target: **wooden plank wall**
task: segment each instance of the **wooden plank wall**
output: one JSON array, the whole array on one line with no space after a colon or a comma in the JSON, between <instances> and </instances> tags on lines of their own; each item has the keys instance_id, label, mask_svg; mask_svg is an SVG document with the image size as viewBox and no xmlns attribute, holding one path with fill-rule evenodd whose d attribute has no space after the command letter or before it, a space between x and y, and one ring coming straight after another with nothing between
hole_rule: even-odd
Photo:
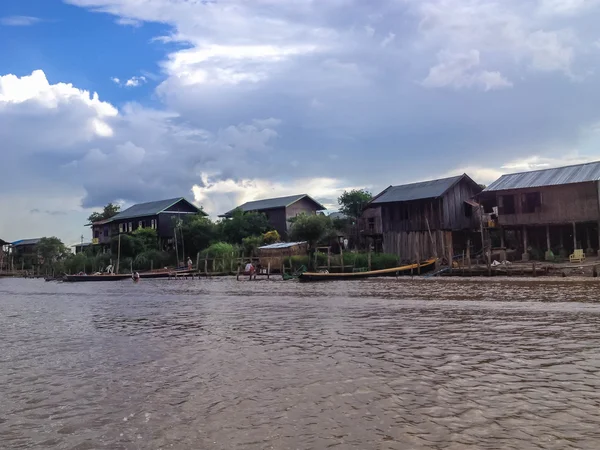
<instances>
[{"instance_id":1,"label":"wooden plank wall","mask_svg":"<svg viewBox=\"0 0 600 450\"><path fill-rule=\"evenodd\" d=\"M479 228L479 211L473 207L471 217L467 217L465 213L467 206L465 201L473 198L480 190L476 188L473 184L465 179L463 179L450 189L443 197L443 228L452 230L475 229Z\"/></svg>"},{"instance_id":2,"label":"wooden plank wall","mask_svg":"<svg viewBox=\"0 0 600 450\"><path fill-rule=\"evenodd\" d=\"M420 260L424 260L436 256L440 257L447 256L452 245L452 231L432 230L431 238L427 231L391 232L383 232L383 249L384 253L397 254L401 262L415 262L417 253Z\"/></svg>"},{"instance_id":3,"label":"wooden plank wall","mask_svg":"<svg viewBox=\"0 0 600 450\"><path fill-rule=\"evenodd\" d=\"M516 214L505 214L499 211L499 223L504 226L519 225L565 224L575 222L597 221L600 217L599 202L599 193L595 182L584 183L514 190L496 193L496 205L498 205L498 197L504 195L514 195ZM541 192L541 206L533 213L524 213L521 198L524 193Z\"/></svg>"}]
</instances>

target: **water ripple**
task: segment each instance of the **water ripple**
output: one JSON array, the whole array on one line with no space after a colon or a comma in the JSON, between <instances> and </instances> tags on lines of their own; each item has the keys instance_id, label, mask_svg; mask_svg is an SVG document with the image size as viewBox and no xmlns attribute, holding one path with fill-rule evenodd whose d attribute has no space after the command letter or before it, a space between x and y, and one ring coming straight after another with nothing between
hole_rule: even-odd
<instances>
[{"instance_id":1,"label":"water ripple","mask_svg":"<svg viewBox=\"0 0 600 450\"><path fill-rule=\"evenodd\" d=\"M343 449L596 449L600 440L600 309L597 280L416 280L369 280L348 283L300 284L293 282L237 282L231 279L64 284L27 280L1 279L0 284L0 448L12 449Z\"/></svg>"}]
</instances>

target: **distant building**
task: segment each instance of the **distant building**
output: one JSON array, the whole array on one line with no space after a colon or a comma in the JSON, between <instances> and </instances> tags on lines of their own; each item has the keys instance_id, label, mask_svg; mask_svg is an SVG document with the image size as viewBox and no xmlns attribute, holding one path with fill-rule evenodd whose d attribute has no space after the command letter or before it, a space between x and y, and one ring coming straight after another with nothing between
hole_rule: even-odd
<instances>
[{"instance_id":1,"label":"distant building","mask_svg":"<svg viewBox=\"0 0 600 450\"><path fill-rule=\"evenodd\" d=\"M41 239L42 238L36 238L32 239L24 239L12 242L10 245L10 249L12 262L15 268L22 269L33 269L38 263L38 257L37 246Z\"/></svg>"},{"instance_id":2,"label":"distant building","mask_svg":"<svg viewBox=\"0 0 600 450\"><path fill-rule=\"evenodd\" d=\"M289 220L300 214L315 214L326 209L324 206L306 194L267 199L248 202L220 216L224 218L230 218L235 210L239 209L244 212L256 212L265 214L267 217L271 226L279 233L282 238L287 238L289 227Z\"/></svg>"},{"instance_id":3,"label":"distant building","mask_svg":"<svg viewBox=\"0 0 600 450\"><path fill-rule=\"evenodd\" d=\"M569 255L575 249L585 249L589 255L600 251L600 162L590 163L504 175L487 187L478 197L488 213L492 213L493 220L488 224L500 231L501 247L515 246L524 259L528 259L531 251L550 258L555 254Z\"/></svg>"},{"instance_id":4,"label":"distant building","mask_svg":"<svg viewBox=\"0 0 600 450\"><path fill-rule=\"evenodd\" d=\"M12 242L11 246L15 255L32 255L37 254L36 247L39 242L40 242L41 238L35 238L33 239L24 239Z\"/></svg>"},{"instance_id":5,"label":"distant building","mask_svg":"<svg viewBox=\"0 0 600 450\"><path fill-rule=\"evenodd\" d=\"M483 189L467 175L463 174L459 176L396 186L390 186L373 198L366 208L361 223L361 232L377 236L381 235L383 242L383 252L397 254L401 260L412 261L418 258L423 259L435 256L448 258L465 249L468 241L480 226L479 213L474 211L474 203L470 200Z\"/></svg>"},{"instance_id":6,"label":"distant building","mask_svg":"<svg viewBox=\"0 0 600 450\"><path fill-rule=\"evenodd\" d=\"M83 243L72 245L71 247L75 249L75 254L78 254L83 252L87 249L94 246L93 245L90 241L89 243Z\"/></svg>"},{"instance_id":7,"label":"distant building","mask_svg":"<svg viewBox=\"0 0 600 450\"><path fill-rule=\"evenodd\" d=\"M208 215L183 197L136 204L109 219L98 221L91 224L92 230L92 245L100 245L105 249L110 248L110 244L113 237L125 233L130 233L140 228L156 229L160 247L163 248L172 243L174 236L174 218L180 218L192 214Z\"/></svg>"}]
</instances>

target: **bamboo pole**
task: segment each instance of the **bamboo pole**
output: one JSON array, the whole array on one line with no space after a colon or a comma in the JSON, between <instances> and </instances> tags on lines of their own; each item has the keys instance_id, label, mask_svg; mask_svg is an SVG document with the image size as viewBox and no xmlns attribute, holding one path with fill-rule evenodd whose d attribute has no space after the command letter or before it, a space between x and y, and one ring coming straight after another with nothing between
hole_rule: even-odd
<instances>
[{"instance_id":1,"label":"bamboo pole","mask_svg":"<svg viewBox=\"0 0 600 450\"><path fill-rule=\"evenodd\" d=\"M208 251L205 256L204 267L204 272L206 277L208 277Z\"/></svg>"},{"instance_id":2,"label":"bamboo pole","mask_svg":"<svg viewBox=\"0 0 600 450\"><path fill-rule=\"evenodd\" d=\"M178 249L176 228L174 228L174 241L176 254L176 258L177 262L176 263L176 270L179 266L179 262L180 264Z\"/></svg>"},{"instance_id":3,"label":"bamboo pole","mask_svg":"<svg viewBox=\"0 0 600 450\"><path fill-rule=\"evenodd\" d=\"M119 273L120 255L121 237L121 233L119 233L118 238L118 250L117 267L117 274Z\"/></svg>"}]
</instances>

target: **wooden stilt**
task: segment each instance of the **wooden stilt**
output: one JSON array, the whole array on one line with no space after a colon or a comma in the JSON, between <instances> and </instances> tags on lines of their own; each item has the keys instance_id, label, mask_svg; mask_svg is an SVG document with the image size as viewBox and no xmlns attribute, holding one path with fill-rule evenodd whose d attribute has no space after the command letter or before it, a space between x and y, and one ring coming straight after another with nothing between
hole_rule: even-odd
<instances>
[{"instance_id":1,"label":"wooden stilt","mask_svg":"<svg viewBox=\"0 0 600 450\"><path fill-rule=\"evenodd\" d=\"M546 225L546 241L547 251L549 252L551 249L550 230L550 226L548 225Z\"/></svg>"},{"instance_id":2,"label":"wooden stilt","mask_svg":"<svg viewBox=\"0 0 600 450\"><path fill-rule=\"evenodd\" d=\"M574 222L572 223L573 235L573 248L576 249L577 249L577 242L576 227L576 223Z\"/></svg>"}]
</instances>

